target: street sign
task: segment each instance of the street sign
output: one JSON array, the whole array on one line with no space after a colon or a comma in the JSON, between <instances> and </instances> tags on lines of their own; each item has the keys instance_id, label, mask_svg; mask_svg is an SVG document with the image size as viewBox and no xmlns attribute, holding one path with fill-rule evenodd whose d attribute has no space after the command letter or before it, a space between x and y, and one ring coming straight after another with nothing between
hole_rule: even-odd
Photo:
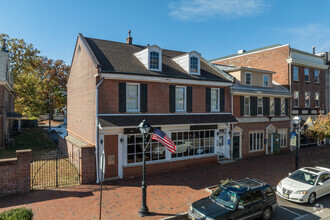
<instances>
[{"instance_id":1,"label":"street sign","mask_svg":"<svg viewBox=\"0 0 330 220\"><path fill-rule=\"evenodd\" d=\"M290 146L296 146L297 142L297 133L295 132L290 132Z\"/></svg>"}]
</instances>

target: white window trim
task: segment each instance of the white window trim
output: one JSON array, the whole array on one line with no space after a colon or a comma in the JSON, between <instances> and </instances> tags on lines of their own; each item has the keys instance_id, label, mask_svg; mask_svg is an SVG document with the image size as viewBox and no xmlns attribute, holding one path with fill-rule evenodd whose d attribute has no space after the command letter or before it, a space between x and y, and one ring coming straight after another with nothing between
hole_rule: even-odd
<instances>
[{"instance_id":1,"label":"white window trim","mask_svg":"<svg viewBox=\"0 0 330 220\"><path fill-rule=\"evenodd\" d=\"M245 85L252 85L252 72L245 72ZM250 74L250 84L246 84L247 74Z\"/></svg>"},{"instance_id":2,"label":"white window trim","mask_svg":"<svg viewBox=\"0 0 330 220\"><path fill-rule=\"evenodd\" d=\"M308 68L304 68L304 82L310 82L310 75L309 68ZM307 69L308 71L308 81L305 81L305 75L306 77L305 70Z\"/></svg>"},{"instance_id":3,"label":"white window trim","mask_svg":"<svg viewBox=\"0 0 330 220\"><path fill-rule=\"evenodd\" d=\"M178 112L186 112L187 106L186 107L187 101L187 95L186 90L187 92L186 86L175 86L175 89L180 88L184 88L184 109L182 110L178 110L176 104L176 98L177 100L176 93L176 89L175 92L175 111Z\"/></svg>"},{"instance_id":4,"label":"white window trim","mask_svg":"<svg viewBox=\"0 0 330 220\"><path fill-rule=\"evenodd\" d=\"M244 116L251 116L251 111L250 100L250 96L244 96ZM249 100L249 114L245 114L245 99L248 98Z\"/></svg>"},{"instance_id":5,"label":"white window trim","mask_svg":"<svg viewBox=\"0 0 330 220\"><path fill-rule=\"evenodd\" d=\"M265 87L269 87L270 86L270 82L269 84L270 81L270 78L268 74L263 74L263 86ZM268 78L268 86L265 86L265 81L264 77L267 76Z\"/></svg>"},{"instance_id":6,"label":"white window trim","mask_svg":"<svg viewBox=\"0 0 330 220\"><path fill-rule=\"evenodd\" d=\"M189 73L195 75L200 75L200 57L193 55L194 56L189 56ZM197 72L193 72L191 69L191 58L193 57L197 58Z\"/></svg>"},{"instance_id":7,"label":"white window trim","mask_svg":"<svg viewBox=\"0 0 330 220\"><path fill-rule=\"evenodd\" d=\"M148 69L154 71L161 71L161 56L162 56L161 52L153 49L152 49L148 51ZM151 68L150 66L151 58L150 56L151 52L155 52L158 53L159 56L158 59L159 57L158 62L158 67L159 67L158 69L154 68Z\"/></svg>"},{"instance_id":8,"label":"white window trim","mask_svg":"<svg viewBox=\"0 0 330 220\"><path fill-rule=\"evenodd\" d=\"M249 153L251 152L255 152L264 151L265 147L264 138L265 140L265 134L263 130L257 130L253 131L250 131L249 134L249 140L248 144L249 143L248 147ZM261 149L254 150L250 150L250 134L254 134L255 133L260 133L258 134L262 133L263 135L263 137L260 143L262 146L262 148ZM252 142L253 144L255 143L253 142ZM260 146L258 147L260 148Z\"/></svg>"},{"instance_id":9,"label":"white window trim","mask_svg":"<svg viewBox=\"0 0 330 220\"><path fill-rule=\"evenodd\" d=\"M282 117L284 114L285 116L285 98L281 98L280 100L281 104L280 102L280 109ZM282 113L282 102L284 105L284 110Z\"/></svg>"},{"instance_id":10,"label":"white window trim","mask_svg":"<svg viewBox=\"0 0 330 220\"><path fill-rule=\"evenodd\" d=\"M293 81L294 81L298 82L299 80L299 67L298 66L294 66L293 67L293 73L292 78L293 76ZM294 78L294 71L295 67L297 68L297 74L298 78L296 81Z\"/></svg>"},{"instance_id":11,"label":"white window trim","mask_svg":"<svg viewBox=\"0 0 330 220\"><path fill-rule=\"evenodd\" d=\"M310 101L311 103L311 92L305 92L305 98L304 96L305 100L305 108L310 108L310 103L311 105ZM306 93L309 93L309 104L307 107L306 104Z\"/></svg>"},{"instance_id":12,"label":"white window trim","mask_svg":"<svg viewBox=\"0 0 330 220\"><path fill-rule=\"evenodd\" d=\"M257 116L263 116L264 111L263 106L263 97L258 97L257 100ZM259 99L261 99L261 105L262 113L260 114L258 113L259 103Z\"/></svg>"},{"instance_id":13,"label":"white window trim","mask_svg":"<svg viewBox=\"0 0 330 220\"><path fill-rule=\"evenodd\" d=\"M319 108L320 106L320 93L319 92L315 92L314 97L315 108ZM316 100L318 100L318 105L316 105ZM318 99L316 99L317 95L318 93Z\"/></svg>"},{"instance_id":14,"label":"white window trim","mask_svg":"<svg viewBox=\"0 0 330 220\"><path fill-rule=\"evenodd\" d=\"M217 95L218 93L217 97L218 97L217 101L218 105L217 104L217 109L212 109L212 95L211 95L210 99L211 97L211 112L219 112L220 110L220 89L218 88L211 88L211 94L212 94L212 90L217 90Z\"/></svg>"},{"instance_id":15,"label":"white window trim","mask_svg":"<svg viewBox=\"0 0 330 220\"><path fill-rule=\"evenodd\" d=\"M293 107L295 107L299 108L299 91L294 91L293 96ZM297 101L298 99L298 105L296 106L294 101L295 97L294 99L294 93L297 92L298 94Z\"/></svg>"},{"instance_id":16,"label":"white window trim","mask_svg":"<svg viewBox=\"0 0 330 220\"><path fill-rule=\"evenodd\" d=\"M126 112L140 112L140 84L138 83L127 83L126 86ZM127 94L127 89L128 85L136 85L138 86L137 91L138 89L138 101L137 99L138 103L137 103L138 105L138 109L130 110L127 109L127 97L128 99Z\"/></svg>"},{"instance_id":17,"label":"white window trim","mask_svg":"<svg viewBox=\"0 0 330 220\"><path fill-rule=\"evenodd\" d=\"M288 146L288 135L287 128L281 128L283 129L278 129L278 133L280 134L280 148L284 148ZM281 134L285 134L286 136L286 145L282 145L281 140L282 142L282 139Z\"/></svg>"}]
</instances>

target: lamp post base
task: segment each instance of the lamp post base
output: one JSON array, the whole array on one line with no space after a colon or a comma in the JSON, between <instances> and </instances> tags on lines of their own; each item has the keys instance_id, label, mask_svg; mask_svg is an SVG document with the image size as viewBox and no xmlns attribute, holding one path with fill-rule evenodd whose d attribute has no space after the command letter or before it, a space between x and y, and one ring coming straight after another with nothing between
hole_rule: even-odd
<instances>
[{"instance_id":1,"label":"lamp post base","mask_svg":"<svg viewBox=\"0 0 330 220\"><path fill-rule=\"evenodd\" d=\"M142 206L139 212L137 213L142 217L143 217L149 214L149 211L147 206Z\"/></svg>"}]
</instances>

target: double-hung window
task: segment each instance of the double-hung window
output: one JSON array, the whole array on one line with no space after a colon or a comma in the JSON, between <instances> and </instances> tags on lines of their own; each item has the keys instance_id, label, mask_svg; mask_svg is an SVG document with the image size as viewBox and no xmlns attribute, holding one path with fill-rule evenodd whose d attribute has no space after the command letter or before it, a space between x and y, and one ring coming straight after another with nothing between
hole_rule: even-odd
<instances>
[{"instance_id":1,"label":"double-hung window","mask_svg":"<svg viewBox=\"0 0 330 220\"><path fill-rule=\"evenodd\" d=\"M319 108L320 107L319 102L319 95L321 95L317 92L315 92L315 108Z\"/></svg>"},{"instance_id":2,"label":"double-hung window","mask_svg":"<svg viewBox=\"0 0 330 220\"><path fill-rule=\"evenodd\" d=\"M263 75L263 86L265 87L269 87L269 75Z\"/></svg>"},{"instance_id":3,"label":"double-hung window","mask_svg":"<svg viewBox=\"0 0 330 220\"><path fill-rule=\"evenodd\" d=\"M175 95L176 99L176 103L175 105L176 107L176 111L180 112L181 111L186 111L186 87L180 86L176 86L176 97Z\"/></svg>"},{"instance_id":4,"label":"double-hung window","mask_svg":"<svg viewBox=\"0 0 330 220\"><path fill-rule=\"evenodd\" d=\"M139 86L141 85L134 83L127 83L126 90L126 100L127 112L137 112L140 110L139 107L139 90L140 92Z\"/></svg>"},{"instance_id":5,"label":"double-hung window","mask_svg":"<svg viewBox=\"0 0 330 220\"><path fill-rule=\"evenodd\" d=\"M211 91L211 111L219 111L219 89L217 88L212 88Z\"/></svg>"},{"instance_id":6,"label":"double-hung window","mask_svg":"<svg viewBox=\"0 0 330 220\"><path fill-rule=\"evenodd\" d=\"M198 58L196 57L190 57L190 72L196 73L200 72L198 70Z\"/></svg>"},{"instance_id":7,"label":"double-hung window","mask_svg":"<svg viewBox=\"0 0 330 220\"><path fill-rule=\"evenodd\" d=\"M279 129L278 132L280 136L280 147L287 147L287 129Z\"/></svg>"},{"instance_id":8,"label":"double-hung window","mask_svg":"<svg viewBox=\"0 0 330 220\"><path fill-rule=\"evenodd\" d=\"M281 115L285 115L285 98L281 98Z\"/></svg>"},{"instance_id":9,"label":"double-hung window","mask_svg":"<svg viewBox=\"0 0 330 220\"><path fill-rule=\"evenodd\" d=\"M274 115L275 113L275 108L274 99L272 96L270 99L270 115Z\"/></svg>"},{"instance_id":10,"label":"double-hung window","mask_svg":"<svg viewBox=\"0 0 330 220\"><path fill-rule=\"evenodd\" d=\"M258 115L262 115L263 113L263 99L260 97L258 97Z\"/></svg>"},{"instance_id":11,"label":"double-hung window","mask_svg":"<svg viewBox=\"0 0 330 220\"><path fill-rule=\"evenodd\" d=\"M319 75L320 71L318 70L314 70L315 82L315 83L319 83Z\"/></svg>"},{"instance_id":12,"label":"double-hung window","mask_svg":"<svg viewBox=\"0 0 330 220\"><path fill-rule=\"evenodd\" d=\"M251 132L250 135L250 144L249 149L250 151L254 151L263 150L263 143L264 141L263 136L263 132L259 131L261 132Z\"/></svg>"},{"instance_id":13,"label":"double-hung window","mask_svg":"<svg viewBox=\"0 0 330 220\"><path fill-rule=\"evenodd\" d=\"M293 80L295 81L299 81L299 71L298 66L293 66Z\"/></svg>"},{"instance_id":14,"label":"double-hung window","mask_svg":"<svg viewBox=\"0 0 330 220\"><path fill-rule=\"evenodd\" d=\"M294 91L293 96L293 107L299 107L299 91Z\"/></svg>"},{"instance_id":15,"label":"double-hung window","mask_svg":"<svg viewBox=\"0 0 330 220\"><path fill-rule=\"evenodd\" d=\"M310 92L305 92L305 108L310 108Z\"/></svg>"},{"instance_id":16,"label":"double-hung window","mask_svg":"<svg viewBox=\"0 0 330 220\"><path fill-rule=\"evenodd\" d=\"M250 115L250 97L244 97L244 115Z\"/></svg>"},{"instance_id":17,"label":"double-hung window","mask_svg":"<svg viewBox=\"0 0 330 220\"><path fill-rule=\"evenodd\" d=\"M245 74L245 84L248 85L252 85L252 74L247 72Z\"/></svg>"},{"instance_id":18,"label":"double-hung window","mask_svg":"<svg viewBox=\"0 0 330 220\"><path fill-rule=\"evenodd\" d=\"M305 82L310 82L309 75L309 69L308 68L304 68L304 76Z\"/></svg>"},{"instance_id":19,"label":"double-hung window","mask_svg":"<svg viewBox=\"0 0 330 220\"><path fill-rule=\"evenodd\" d=\"M157 69L158 71L159 67L159 53L154 51L150 52L150 69Z\"/></svg>"}]
</instances>

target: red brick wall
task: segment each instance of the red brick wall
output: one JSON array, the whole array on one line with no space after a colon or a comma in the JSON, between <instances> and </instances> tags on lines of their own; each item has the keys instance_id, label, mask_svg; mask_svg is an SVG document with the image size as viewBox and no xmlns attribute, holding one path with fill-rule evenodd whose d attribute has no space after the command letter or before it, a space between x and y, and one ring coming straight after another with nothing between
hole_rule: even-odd
<instances>
[{"instance_id":1,"label":"red brick wall","mask_svg":"<svg viewBox=\"0 0 330 220\"><path fill-rule=\"evenodd\" d=\"M146 170L147 174L154 174L173 171L180 169L190 168L191 167L217 163L217 156L210 156L212 157L199 158L191 159L176 161L172 161L164 163L150 164L147 165ZM128 167L124 168L124 178L135 177L142 176L142 166L135 166L133 167Z\"/></svg>"},{"instance_id":2,"label":"red brick wall","mask_svg":"<svg viewBox=\"0 0 330 220\"><path fill-rule=\"evenodd\" d=\"M95 143L95 126L96 104L95 96L96 92L96 79L94 76L97 72L97 70L89 56L85 48L78 39L77 46L81 47L80 53L75 53L70 71L67 87L68 92L67 101L67 115L68 133L75 136L79 135L79 136L83 137L92 143Z\"/></svg>"},{"instance_id":3,"label":"red brick wall","mask_svg":"<svg viewBox=\"0 0 330 220\"><path fill-rule=\"evenodd\" d=\"M321 109L325 109L325 70L320 70L319 81L321 83L315 83L315 81L314 68L309 68L309 72L310 82L305 82L304 79L304 67L302 66L298 66L299 76L299 81L292 81L292 93L295 91L299 91L299 108L305 109L305 92L311 92L310 107L311 108L316 108L315 105L315 92L318 92L320 95L320 101L319 99ZM293 78L293 64L292 66L292 80ZM293 106L293 101L292 104Z\"/></svg>"},{"instance_id":4,"label":"red brick wall","mask_svg":"<svg viewBox=\"0 0 330 220\"><path fill-rule=\"evenodd\" d=\"M266 154L266 149L265 144L262 151L249 152L249 144L250 146L249 139L249 132L252 131L256 131L261 130L259 131L264 131L264 139L266 136L266 127L270 125L271 124L275 126L277 130L278 129L286 128L288 132L287 135L287 146L289 146L289 138L290 126L290 122L289 120L287 121L281 121L275 122L277 121L265 122L244 123L239 123L236 125L242 129L243 129L242 134L242 158L250 157L261 156ZM286 148L281 148L281 151L284 151L288 149L288 147Z\"/></svg>"},{"instance_id":5,"label":"red brick wall","mask_svg":"<svg viewBox=\"0 0 330 220\"><path fill-rule=\"evenodd\" d=\"M145 82L139 81L135 81L135 83L143 83L148 84L148 113L169 113L169 88L170 84L166 83ZM123 81L115 80L110 80L108 79L103 82L99 89L99 114L118 114L119 110L118 83ZM205 99L206 95L206 87L217 88L222 88L220 87L180 84L180 86L191 86L193 91L193 113L206 113L206 103ZM225 112L230 112L231 110L229 87L225 88Z\"/></svg>"},{"instance_id":6,"label":"red brick wall","mask_svg":"<svg viewBox=\"0 0 330 220\"><path fill-rule=\"evenodd\" d=\"M273 76L274 80L282 85L289 85L288 70L288 65L286 59L289 58L289 45L285 45L285 46L273 49L266 50L261 52L248 54L219 61L217 61L212 63L220 64L237 66L257 68L258 69L268 70L276 72Z\"/></svg>"},{"instance_id":7,"label":"red brick wall","mask_svg":"<svg viewBox=\"0 0 330 220\"><path fill-rule=\"evenodd\" d=\"M31 183L30 174L31 151L32 150L17 150L16 152L17 158L8 159L4 159L0 160L0 193L9 193L26 192L30 191L30 181Z\"/></svg>"}]
</instances>

